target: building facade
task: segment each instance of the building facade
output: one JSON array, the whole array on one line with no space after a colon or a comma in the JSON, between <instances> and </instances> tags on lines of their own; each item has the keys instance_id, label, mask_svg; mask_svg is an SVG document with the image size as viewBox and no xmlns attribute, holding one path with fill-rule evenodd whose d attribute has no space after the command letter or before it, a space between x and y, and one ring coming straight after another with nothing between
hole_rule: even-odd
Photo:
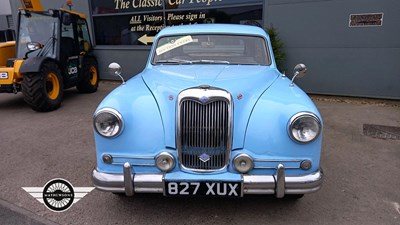
<instances>
[{"instance_id":1,"label":"building facade","mask_svg":"<svg viewBox=\"0 0 400 225\"><path fill-rule=\"evenodd\" d=\"M295 82L309 93L394 99L400 99L400 73L396 66L400 61L400 1L396 0L233 0L92 0L86 1L74 0L72 10L87 14L94 45L94 51L98 59L102 79L117 79L106 72L109 63L118 62L123 68L123 76L128 79L138 73L144 68L153 38L163 27L184 24L209 23L223 23L248 24L267 28L272 26L278 31L278 36L284 45L283 51L287 54L282 69L291 78L293 67L298 63L305 63L308 68L308 76ZM41 0L43 8L67 8L64 0ZM13 13L21 6L19 1L9 0Z\"/></svg>"},{"instance_id":2,"label":"building facade","mask_svg":"<svg viewBox=\"0 0 400 225\"><path fill-rule=\"evenodd\" d=\"M15 30L14 26L13 15L12 17L10 2L7 0L0 0L0 42L2 42L11 41L15 39L14 28Z\"/></svg>"}]
</instances>

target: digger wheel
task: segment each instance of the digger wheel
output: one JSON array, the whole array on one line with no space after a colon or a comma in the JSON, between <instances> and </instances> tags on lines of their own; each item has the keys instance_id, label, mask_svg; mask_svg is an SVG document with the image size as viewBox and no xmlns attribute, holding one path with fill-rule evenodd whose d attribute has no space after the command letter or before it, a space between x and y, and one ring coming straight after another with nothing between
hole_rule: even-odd
<instances>
[{"instance_id":1,"label":"digger wheel","mask_svg":"<svg viewBox=\"0 0 400 225\"><path fill-rule=\"evenodd\" d=\"M63 83L60 70L56 64L52 62L45 62L41 67L40 71L35 73L29 73L23 74L22 89L24 96L24 100L31 106L33 110L37 111L42 112L52 111L60 107L63 95Z\"/></svg>"},{"instance_id":2,"label":"digger wheel","mask_svg":"<svg viewBox=\"0 0 400 225\"><path fill-rule=\"evenodd\" d=\"M83 62L81 75L80 80L77 86L78 91L82 93L92 93L97 91L99 78L98 67L96 60L95 60L91 58L85 58Z\"/></svg>"}]
</instances>

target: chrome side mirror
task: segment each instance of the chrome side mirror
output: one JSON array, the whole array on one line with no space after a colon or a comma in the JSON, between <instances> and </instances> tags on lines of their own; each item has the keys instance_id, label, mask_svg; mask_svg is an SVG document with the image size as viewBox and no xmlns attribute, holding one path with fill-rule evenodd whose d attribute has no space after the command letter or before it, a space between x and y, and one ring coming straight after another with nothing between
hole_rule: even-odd
<instances>
[{"instance_id":1,"label":"chrome side mirror","mask_svg":"<svg viewBox=\"0 0 400 225\"><path fill-rule=\"evenodd\" d=\"M297 64L294 69L294 74L292 79L291 82L290 86L293 86L294 84L294 79L297 78L301 78L305 76L307 71L307 67L303 64Z\"/></svg>"},{"instance_id":2,"label":"chrome side mirror","mask_svg":"<svg viewBox=\"0 0 400 225\"><path fill-rule=\"evenodd\" d=\"M109 73L120 78L122 80L122 84L125 84L125 80L124 79L121 75L122 70L121 66L117 63L113 62L114 63L109 64L108 69Z\"/></svg>"}]
</instances>

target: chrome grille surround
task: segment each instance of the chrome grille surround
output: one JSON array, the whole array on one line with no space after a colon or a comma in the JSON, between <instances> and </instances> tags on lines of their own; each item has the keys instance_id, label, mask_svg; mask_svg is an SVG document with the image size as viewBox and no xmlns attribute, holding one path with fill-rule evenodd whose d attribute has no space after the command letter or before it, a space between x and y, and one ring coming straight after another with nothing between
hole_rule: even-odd
<instances>
[{"instance_id":1,"label":"chrome grille surround","mask_svg":"<svg viewBox=\"0 0 400 225\"><path fill-rule=\"evenodd\" d=\"M230 93L222 89L214 88L207 86L201 86L184 90L178 95L177 102L177 129L176 139L179 163L182 168L187 170L199 172L210 172L223 170L227 167L231 151L232 137L233 103Z\"/></svg>"}]
</instances>

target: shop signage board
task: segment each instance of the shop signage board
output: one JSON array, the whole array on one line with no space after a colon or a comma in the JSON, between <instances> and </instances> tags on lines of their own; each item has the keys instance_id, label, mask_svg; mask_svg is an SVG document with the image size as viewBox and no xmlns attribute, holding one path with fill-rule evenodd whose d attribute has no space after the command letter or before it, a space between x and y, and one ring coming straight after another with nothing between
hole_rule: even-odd
<instances>
[{"instance_id":1,"label":"shop signage board","mask_svg":"<svg viewBox=\"0 0 400 225\"><path fill-rule=\"evenodd\" d=\"M383 13L367 13L363 14L350 14L349 19L349 27L369 27L382 26L383 22Z\"/></svg>"},{"instance_id":2,"label":"shop signage board","mask_svg":"<svg viewBox=\"0 0 400 225\"><path fill-rule=\"evenodd\" d=\"M235 0L91 0L91 8L94 26L95 39L97 45L151 45L155 35L162 29L167 26L171 26L187 24L218 23L249 24L261 26L262 22L262 0L251 0L247 1Z\"/></svg>"}]
</instances>

